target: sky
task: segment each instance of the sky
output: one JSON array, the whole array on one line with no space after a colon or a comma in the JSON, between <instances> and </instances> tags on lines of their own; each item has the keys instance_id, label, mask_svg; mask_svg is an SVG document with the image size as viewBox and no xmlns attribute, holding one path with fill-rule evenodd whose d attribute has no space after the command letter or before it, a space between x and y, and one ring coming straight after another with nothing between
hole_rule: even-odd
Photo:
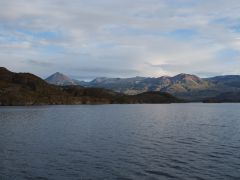
<instances>
[{"instance_id":1,"label":"sky","mask_svg":"<svg viewBox=\"0 0 240 180\"><path fill-rule=\"evenodd\" d=\"M30 72L44 78L55 72L61 72L73 78L81 80L89 80L98 77L129 77L140 76L157 77L165 75L172 76L181 73L195 74L202 77L231 74L240 74L240 5L239 0L68 0L0 0L0 65L16 72Z\"/></svg>"}]
</instances>

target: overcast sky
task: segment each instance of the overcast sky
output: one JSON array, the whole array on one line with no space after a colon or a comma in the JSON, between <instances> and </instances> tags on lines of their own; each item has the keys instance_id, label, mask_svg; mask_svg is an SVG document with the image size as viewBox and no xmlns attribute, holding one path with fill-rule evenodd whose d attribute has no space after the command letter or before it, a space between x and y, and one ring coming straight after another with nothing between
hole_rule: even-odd
<instances>
[{"instance_id":1,"label":"overcast sky","mask_svg":"<svg viewBox=\"0 0 240 180\"><path fill-rule=\"evenodd\" d=\"M13 71L30 72L45 77L57 71L64 73L76 79L92 79L96 77L121 77L174 75L180 73L191 73L203 77L228 74L240 74L240 0L30 0L0 0L0 65L8 68Z\"/></svg>"}]
</instances>

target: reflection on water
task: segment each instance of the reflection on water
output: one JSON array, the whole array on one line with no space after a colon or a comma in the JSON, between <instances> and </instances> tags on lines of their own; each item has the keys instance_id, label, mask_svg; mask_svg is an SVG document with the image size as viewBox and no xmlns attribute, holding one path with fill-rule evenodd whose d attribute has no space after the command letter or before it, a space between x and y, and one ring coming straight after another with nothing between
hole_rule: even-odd
<instances>
[{"instance_id":1,"label":"reflection on water","mask_svg":"<svg viewBox=\"0 0 240 180\"><path fill-rule=\"evenodd\" d=\"M6 180L19 179L54 179L58 180L65 179L185 179L240 179L240 104L172 104L168 105L111 105L89 106L50 106L28 107L0 107L0 179Z\"/></svg>"}]
</instances>

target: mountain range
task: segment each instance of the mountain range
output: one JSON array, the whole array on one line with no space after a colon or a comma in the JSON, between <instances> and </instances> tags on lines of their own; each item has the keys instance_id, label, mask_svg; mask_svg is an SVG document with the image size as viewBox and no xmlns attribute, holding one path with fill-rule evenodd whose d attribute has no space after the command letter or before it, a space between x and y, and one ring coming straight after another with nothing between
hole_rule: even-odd
<instances>
[{"instance_id":1,"label":"mountain range","mask_svg":"<svg viewBox=\"0 0 240 180\"><path fill-rule=\"evenodd\" d=\"M98 88L84 87L79 85L71 84L73 81L59 73L49 79L58 85L49 84L45 81L39 77L29 73L16 73L12 72L5 68L0 67L0 105L4 106L8 105L50 105L73 104L124 104L147 103L163 103L184 102L167 93L159 92L148 92L136 95L127 95L116 92L102 88ZM64 84L65 83L70 80L69 85L64 86L58 81L63 80ZM60 77L64 79L58 78Z\"/></svg>"},{"instance_id":2,"label":"mountain range","mask_svg":"<svg viewBox=\"0 0 240 180\"><path fill-rule=\"evenodd\" d=\"M103 77L97 78L89 82L80 81L74 80L60 73L56 73L45 80L50 84L63 85L70 85L68 84L76 85L80 85L86 87L99 87L108 89L112 90L116 92L123 93L129 95L135 95L141 93L152 91L161 92L166 92L171 94L179 98L185 99L191 101L203 101L207 99L221 96L221 94L232 93L240 92L240 75L233 75L219 76L208 78L201 78L195 75L187 74L182 73L172 77L168 76L164 76L155 78L151 77L143 77L121 78L107 78Z\"/></svg>"}]
</instances>

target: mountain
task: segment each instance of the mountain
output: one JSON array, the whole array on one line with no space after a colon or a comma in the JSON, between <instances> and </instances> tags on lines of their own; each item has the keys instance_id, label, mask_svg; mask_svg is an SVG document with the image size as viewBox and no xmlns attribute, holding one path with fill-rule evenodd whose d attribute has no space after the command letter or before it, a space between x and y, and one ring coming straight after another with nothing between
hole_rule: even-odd
<instances>
[{"instance_id":1,"label":"mountain","mask_svg":"<svg viewBox=\"0 0 240 180\"><path fill-rule=\"evenodd\" d=\"M114 91L128 95L137 95L137 94L151 91L152 92L166 92L171 94L181 99L185 99L191 101L200 101L204 100L208 98L213 98L223 93L232 92L236 92L240 91L240 75L235 75L219 76L208 78L201 78L195 75L187 74L182 73L172 77L164 76L156 78L144 77L120 78L107 78L103 77L97 78L89 82L75 82L80 85L87 87L94 87L110 89Z\"/></svg>"},{"instance_id":2,"label":"mountain","mask_svg":"<svg viewBox=\"0 0 240 180\"><path fill-rule=\"evenodd\" d=\"M208 82L209 81L215 84L222 86L224 86L236 88L240 88L240 75L228 75L224 76L217 76L212 78L208 78Z\"/></svg>"},{"instance_id":3,"label":"mountain","mask_svg":"<svg viewBox=\"0 0 240 180\"><path fill-rule=\"evenodd\" d=\"M146 94L132 96L119 93L101 88L85 88L81 86L72 85L68 86L58 86L50 84L46 82L40 78L32 74L28 73L15 73L10 71L5 68L0 67L0 105L41 105L64 104L94 104L127 103L125 104L134 103L161 103L184 102L169 94L158 92L149 92Z\"/></svg>"},{"instance_id":4,"label":"mountain","mask_svg":"<svg viewBox=\"0 0 240 180\"><path fill-rule=\"evenodd\" d=\"M53 74L44 80L50 84L65 86L66 85L78 85L78 82L75 80L74 80L63 74L58 72L57 72Z\"/></svg>"},{"instance_id":5,"label":"mountain","mask_svg":"<svg viewBox=\"0 0 240 180\"><path fill-rule=\"evenodd\" d=\"M163 91L172 93L176 94L192 92L196 91L205 90L210 88L214 86L214 85L194 75L184 74L180 74L169 78L170 82L167 86L161 89L161 91Z\"/></svg>"},{"instance_id":6,"label":"mountain","mask_svg":"<svg viewBox=\"0 0 240 180\"><path fill-rule=\"evenodd\" d=\"M209 81L200 78L194 75L184 74L180 74L173 77L165 76L157 78L136 77L130 78L97 78L87 84L88 87L100 87L109 89L126 94L133 95L145 92L152 91L168 92L169 93L177 96L181 98L190 99L197 97L197 99L205 98L205 92L209 91L214 89L215 85Z\"/></svg>"},{"instance_id":7,"label":"mountain","mask_svg":"<svg viewBox=\"0 0 240 180\"><path fill-rule=\"evenodd\" d=\"M209 78L200 78L196 75L186 74L182 73L172 77L166 76L155 78L138 77L128 78L97 78L85 85L89 87L101 87L109 89L126 94L134 95L145 92L152 91L166 92L172 94L177 97L192 101L201 101L207 98L214 97L222 93L229 92L235 92L240 91L240 76L235 75L224 76L220 76Z\"/></svg>"},{"instance_id":8,"label":"mountain","mask_svg":"<svg viewBox=\"0 0 240 180\"><path fill-rule=\"evenodd\" d=\"M138 86L138 83L143 81L143 80L147 78L141 77L135 77L131 78L97 78L87 84L87 86L92 87L100 87L110 89L119 92L124 93L129 95L133 95L136 94L141 93L141 91L131 93L131 90ZM142 91L142 92L146 92L147 91Z\"/></svg>"}]
</instances>

